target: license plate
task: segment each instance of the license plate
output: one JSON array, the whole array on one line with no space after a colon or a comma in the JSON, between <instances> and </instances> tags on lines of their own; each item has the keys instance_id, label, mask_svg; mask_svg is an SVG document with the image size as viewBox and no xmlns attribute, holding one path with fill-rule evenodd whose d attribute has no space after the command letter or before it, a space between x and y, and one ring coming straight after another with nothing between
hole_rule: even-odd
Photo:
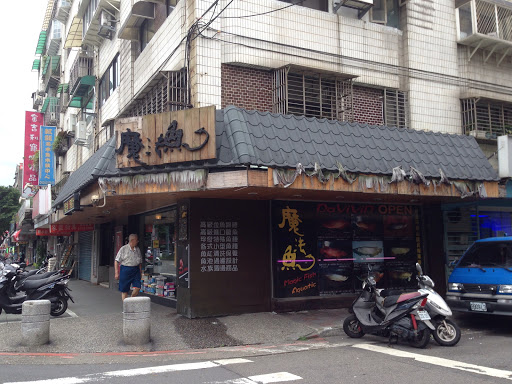
<instances>
[{"instance_id":1,"label":"license plate","mask_svg":"<svg viewBox=\"0 0 512 384\"><path fill-rule=\"evenodd\" d=\"M422 310L418 311L417 310L417 314L420 320L430 320L431 318L427 311L420 311Z\"/></svg>"},{"instance_id":2,"label":"license plate","mask_svg":"<svg viewBox=\"0 0 512 384\"><path fill-rule=\"evenodd\" d=\"M486 303L472 302L470 302L470 309L473 311L477 311L486 312L487 310Z\"/></svg>"}]
</instances>

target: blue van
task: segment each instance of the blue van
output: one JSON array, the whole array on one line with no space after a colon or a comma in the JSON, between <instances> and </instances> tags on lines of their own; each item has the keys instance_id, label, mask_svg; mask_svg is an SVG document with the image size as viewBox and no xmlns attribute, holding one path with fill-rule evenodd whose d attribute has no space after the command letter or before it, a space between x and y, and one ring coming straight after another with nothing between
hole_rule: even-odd
<instances>
[{"instance_id":1,"label":"blue van","mask_svg":"<svg viewBox=\"0 0 512 384\"><path fill-rule=\"evenodd\" d=\"M479 240L471 245L459 260L449 278L446 302L453 311L470 312L512 316L512 237L496 237Z\"/></svg>"}]
</instances>

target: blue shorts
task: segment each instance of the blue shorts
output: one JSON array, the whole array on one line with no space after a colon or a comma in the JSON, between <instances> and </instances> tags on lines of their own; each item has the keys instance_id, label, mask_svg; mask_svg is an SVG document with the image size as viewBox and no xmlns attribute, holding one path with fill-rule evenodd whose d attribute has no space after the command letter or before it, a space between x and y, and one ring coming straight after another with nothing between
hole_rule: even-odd
<instances>
[{"instance_id":1,"label":"blue shorts","mask_svg":"<svg viewBox=\"0 0 512 384\"><path fill-rule=\"evenodd\" d=\"M136 288L141 288L141 281L140 266L127 266L121 265L120 269L119 284L119 291L124 292L129 292L130 288L130 285Z\"/></svg>"}]
</instances>

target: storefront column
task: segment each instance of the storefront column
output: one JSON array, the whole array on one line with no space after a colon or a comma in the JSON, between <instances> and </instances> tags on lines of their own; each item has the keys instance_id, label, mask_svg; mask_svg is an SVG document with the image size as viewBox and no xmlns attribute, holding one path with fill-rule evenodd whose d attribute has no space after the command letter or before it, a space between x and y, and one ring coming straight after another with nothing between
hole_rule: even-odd
<instances>
[{"instance_id":1,"label":"storefront column","mask_svg":"<svg viewBox=\"0 0 512 384\"><path fill-rule=\"evenodd\" d=\"M435 285L435 290L440 294L444 296L446 291L446 258L444 252L444 235L443 216L440 204L433 204L431 205L426 205L423 211L425 234L425 240L424 245L428 261L426 273L433 278Z\"/></svg>"}]
</instances>

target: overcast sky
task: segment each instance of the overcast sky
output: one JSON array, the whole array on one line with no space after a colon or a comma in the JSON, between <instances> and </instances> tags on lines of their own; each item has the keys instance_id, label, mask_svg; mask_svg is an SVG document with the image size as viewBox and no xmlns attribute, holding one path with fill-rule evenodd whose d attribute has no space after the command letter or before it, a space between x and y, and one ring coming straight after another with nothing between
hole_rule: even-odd
<instances>
[{"instance_id":1,"label":"overcast sky","mask_svg":"<svg viewBox=\"0 0 512 384\"><path fill-rule=\"evenodd\" d=\"M0 25L0 46L2 53L0 63L0 72L2 88L0 92L0 114L1 118L0 131L0 185L5 186L13 185L16 165L23 162L24 148L25 111L33 111L31 94L37 90L37 72L32 72L31 70L34 59L38 58L35 54L37 43L42 26L47 3L47 0L27 0L23 1L2 1L3 19Z\"/></svg>"}]
</instances>

